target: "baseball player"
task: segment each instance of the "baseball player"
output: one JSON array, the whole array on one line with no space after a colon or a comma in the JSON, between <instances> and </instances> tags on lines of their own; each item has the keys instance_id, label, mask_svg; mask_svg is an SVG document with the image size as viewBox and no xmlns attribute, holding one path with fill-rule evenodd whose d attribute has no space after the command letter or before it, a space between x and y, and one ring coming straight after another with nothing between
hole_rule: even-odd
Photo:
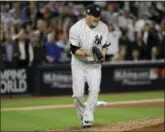
<instances>
[{"instance_id":1,"label":"baseball player","mask_svg":"<svg viewBox=\"0 0 165 132\"><path fill-rule=\"evenodd\" d=\"M69 38L71 49L72 58L71 63L72 74L73 84L73 100L77 109L78 116L79 116L82 121L83 128L87 128L92 126L91 125L92 121L94 121L94 110L97 102L99 91L100 93L101 71L102 63L106 54L108 46L110 45L108 38L109 33L108 28L102 21L100 21L101 10L99 6L95 4L91 4L86 7L86 14L85 18L82 19L75 23L70 29L69 34ZM86 81L89 87L89 94L87 100L85 104L84 95L84 86Z\"/></svg>"}]
</instances>

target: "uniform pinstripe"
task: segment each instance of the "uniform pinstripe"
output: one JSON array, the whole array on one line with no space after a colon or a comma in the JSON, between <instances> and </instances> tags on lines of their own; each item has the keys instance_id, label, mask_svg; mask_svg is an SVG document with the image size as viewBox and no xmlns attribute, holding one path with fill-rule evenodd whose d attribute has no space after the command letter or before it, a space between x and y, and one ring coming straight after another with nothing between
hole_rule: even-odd
<instances>
[{"instance_id":1,"label":"uniform pinstripe","mask_svg":"<svg viewBox=\"0 0 165 132\"><path fill-rule=\"evenodd\" d=\"M78 115L81 118L83 118L83 120L92 121L94 120L93 113L94 115L94 111L97 101L99 92L100 92L101 72L101 64L94 64L96 63L90 64L86 62L92 61L95 59L92 55L88 57L79 57L73 54L72 55L72 59L71 64L72 72L73 86L72 84L73 92L73 100L76 106ZM101 36L103 37L102 41L99 46L98 44L97 46L100 48L109 41L108 38L108 29L106 25L102 22L100 21L98 25L95 29L90 29L85 22L85 19L82 19L72 26L69 33L69 39L71 44L81 48L82 49L88 49L90 50L92 46L96 45L94 42L95 41L95 37L96 35ZM89 87L89 94L88 98L85 104L84 95L84 90L85 82L87 82Z\"/></svg>"}]
</instances>

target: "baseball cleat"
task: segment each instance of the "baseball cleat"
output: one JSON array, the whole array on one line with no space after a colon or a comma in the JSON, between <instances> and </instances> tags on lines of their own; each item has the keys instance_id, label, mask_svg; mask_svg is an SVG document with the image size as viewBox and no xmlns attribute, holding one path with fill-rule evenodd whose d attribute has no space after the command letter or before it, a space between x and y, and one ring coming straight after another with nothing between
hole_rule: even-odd
<instances>
[{"instance_id":1,"label":"baseball cleat","mask_svg":"<svg viewBox=\"0 0 165 132\"><path fill-rule=\"evenodd\" d=\"M90 128L91 127L91 123L88 121L83 121L83 128Z\"/></svg>"}]
</instances>

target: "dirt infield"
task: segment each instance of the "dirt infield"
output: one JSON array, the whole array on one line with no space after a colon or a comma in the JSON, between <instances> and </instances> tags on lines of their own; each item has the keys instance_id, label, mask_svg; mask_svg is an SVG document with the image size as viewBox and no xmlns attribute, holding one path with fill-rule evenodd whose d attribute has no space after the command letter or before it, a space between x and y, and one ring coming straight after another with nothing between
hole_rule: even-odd
<instances>
[{"instance_id":1,"label":"dirt infield","mask_svg":"<svg viewBox=\"0 0 165 132\"><path fill-rule=\"evenodd\" d=\"M88 131L93 132L102 131L102 132L106 131L107 132L143 132L141 131L147 132L151 132L149 131L156 132L164 132L164 117L152 117L152 118L137 120L131 120L127 122L117 122L101 125L99 125L97 124L92 127L87 129L79 128L72 128L56 130L49 130L45 132L55 132L59 131L64 132L90 132Z\"/></svg>"},{"instance_id":2,"label":"dirt infield","mask_svg":"<svg viewBox=\"0 0 165 132\"><path fill-rule=\"evenodd\" d=\"M51 130L51 131L56 132L56 131L67 132L90 132L95 132L99 131L108 132L143 132L141 131L147 132L151 132L149 131L156 132L164 132L164 117L152 117L152 118L137 120L131 120L127 122L115 122L107 124L102 125L98 124L96 124L91 128L87 129L77 128L72 128L56 130ZM112 108L121 107L158 107L164 107L164 99L153 99L151 100L130 101L124 101L109 103L104 106ZM51 132L50 131L46 131L49 132Z\"/></svg>"}]
</instances>

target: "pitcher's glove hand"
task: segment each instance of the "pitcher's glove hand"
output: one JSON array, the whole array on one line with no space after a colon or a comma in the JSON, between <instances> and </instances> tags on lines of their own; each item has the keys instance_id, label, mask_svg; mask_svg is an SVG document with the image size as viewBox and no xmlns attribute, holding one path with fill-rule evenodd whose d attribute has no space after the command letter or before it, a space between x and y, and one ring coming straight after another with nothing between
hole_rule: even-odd
<instances>
[{"instance_id":1,"label":"pitcher's glove hand","mask_svg":"<svg viewBox=\"0 0 165 132\"><path fill-rule=\"evenodd\" d=\"M95 46L92 47L92 52L96 62L98 63L102 63L104 61L104 57L100 50L100 49Z\"/></svg>"}]
</instances>

